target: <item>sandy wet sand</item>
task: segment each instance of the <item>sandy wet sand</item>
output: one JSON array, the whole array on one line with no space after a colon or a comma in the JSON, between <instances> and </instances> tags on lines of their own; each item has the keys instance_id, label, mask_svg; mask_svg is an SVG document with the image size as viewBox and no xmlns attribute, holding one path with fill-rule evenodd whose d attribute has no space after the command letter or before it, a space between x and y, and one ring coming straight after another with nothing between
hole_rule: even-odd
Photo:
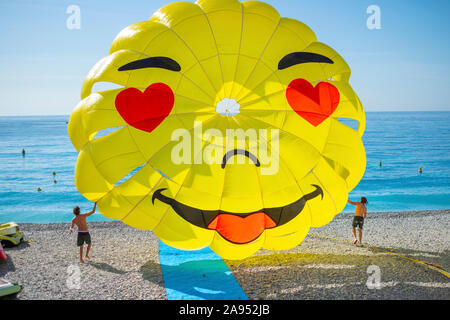
<instances>
[{"instance_id":1,"label":"sandy wet sand","mask_svg":"<svg viewBox=\"0 0 450 320\"><path fill-rule=\"evenodd\" d=\"M276 252L261 250L254 256L240 261L226 261L233 274L250 299L450 299L450 279L437 270L385 252L394 251L404 256L439 265L448 270L450 263L450 238L448 234L450 223L450 210L395 213L370 213L365 223L365 232L363 240L368 246L359 247L352 244L351 225L352 215L340 214L327 226L311 230L306 239L297 247L288 251ZM91 261L84 264L78 264L78 251L75 245L76 236L68 236L69 224L20 224L28 241L15 248L6 249L8 260L0 265L0 277L23 284L23 291L17 295L17 299L167 299L158 256L158 240L151 231L136 230L119 222L97 222L89 224L93 242ZM379 274L380 289L369 289L366 282ZM79 269L81 282L77 282L74 277Z\"/></svg>"},{"instance_id":2,"label":"sandy wet sand","mask_svg":"<svg viewBox=\"0 0 450 320\"><path fill-rule=\"evenodd\" d=\"M353 214L340 214L329 224L323 227L311 229L305 240L296 248L282 252L272 252L262 249L254 256L239 262L229 262L231 269L249 297L253 299L450 299L450 279L436 270L407 259L406 257L438 265L447 270L450 265L450 210L436 211L407 212L397 213L369 213L364 225L363 246L352 245L351 225ZM368 280L370 288L378 273L381 289L370 289L367 284ZM387 253L387 251L395 252L405 258Z\"/></svg>"}]
</instances>

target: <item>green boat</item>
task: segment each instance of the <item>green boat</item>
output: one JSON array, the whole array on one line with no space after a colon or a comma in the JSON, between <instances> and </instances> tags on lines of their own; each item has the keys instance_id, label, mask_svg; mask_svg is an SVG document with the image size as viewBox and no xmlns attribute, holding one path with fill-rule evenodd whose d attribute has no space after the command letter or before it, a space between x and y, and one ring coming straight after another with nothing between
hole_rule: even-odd
<instances>
[{"instance_id":1,"label":"green boat","mask_svg":"<svg viewBox=\"0 0 450 320\"><path fill-rule=\"evenodd\" d=\"M18 293L19 292L22 290L22 286L17 284L10 283L10 282L4 279L0 279L0 297L2 297Z\"/></svg>"}]
</instances>

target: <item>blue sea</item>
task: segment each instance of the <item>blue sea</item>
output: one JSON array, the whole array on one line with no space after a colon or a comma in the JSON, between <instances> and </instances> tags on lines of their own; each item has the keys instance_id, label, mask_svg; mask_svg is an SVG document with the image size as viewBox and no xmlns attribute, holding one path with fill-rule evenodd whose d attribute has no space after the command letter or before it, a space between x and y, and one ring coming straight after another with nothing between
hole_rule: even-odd
<instances>
[{"instance_id":1,"label":"blue sea","mask_svg":"<svg viewBox=\"0 0 450 320\"><path fill-rule=\"evenodd\" d=\"M450 209L450 112L388 112L372 113L368 112L366 131L363 138L367 155L367 168L361 183L350 193L350 199L356 200L365 195L369 201L369 211L400 211L438 209ZM78 204L83 211L89 211L93 205L81 196L74 186L74 170L77 154L67 135L67 126L68 116L51 116L35 117L0 117L0 223L9 221L46 223L53 222L69 222L72 218L72 207ZM97 213L91 216L91 221L102 221L109 220ZM349 205L343 212L349 212L355 209ZM423 168L423 173L419 175L418 168ZM21 152L23 148L26 152L24 157ZM38 193L37 188L43 190Z\"/></svg>"}]
</instances>

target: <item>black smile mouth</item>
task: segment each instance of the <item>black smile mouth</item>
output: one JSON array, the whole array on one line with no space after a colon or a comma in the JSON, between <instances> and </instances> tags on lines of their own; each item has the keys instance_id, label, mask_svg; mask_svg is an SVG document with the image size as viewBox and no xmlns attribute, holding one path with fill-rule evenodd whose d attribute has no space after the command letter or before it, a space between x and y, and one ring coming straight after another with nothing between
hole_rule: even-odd
<instances>
[{"instance_id":1,"label":"black smile mouth","mask_svg":"<svg viewBox=\"0 0 450 320\"><path fill-rule=\"evenodd\" d=\"M307 201L312 200L320 195L323 200L323 191L321 187L317 185L312 185L315 189L314 191L305 195L298 200L288 205L274 208L264 208L260 210L248 213L237 213L218 210L203 210L191 207L166 196L161 193L167 189L159 189L154 192L152 198L152 204L157 199L162 202L170 205L177 214L190 223L200 228L211 229L210 226L214 219L220 215L231 215L245 218L254 214L264 213L272 219L276 227L286 224L297 216L303 209Z\"/></svg>"}]
</instances>

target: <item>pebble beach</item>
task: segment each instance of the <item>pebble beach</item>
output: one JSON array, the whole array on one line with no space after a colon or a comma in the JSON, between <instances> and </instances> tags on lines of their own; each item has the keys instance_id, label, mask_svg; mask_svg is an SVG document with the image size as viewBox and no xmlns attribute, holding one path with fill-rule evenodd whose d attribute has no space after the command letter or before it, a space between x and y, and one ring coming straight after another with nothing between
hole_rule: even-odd
<instances>
[{"instance_id":1,"label":"pebble beach","mask_svg":"<svg viewBox=\"0 0 450 320\"><path fill-rule=\"evenodd\" d=\"M276 252L261 249L254 256L238 261L225 261L249 299L280 299L284 300L327 299L450 299L450 280L447 273L450 265L450 210L369 213L366 220L362 246L352 244L351 223L353 214L340 214L329 224L320 228L312 228L303 242L292 250ZM69 223L31 224L19 224L25 235L25 242L14 248L6 248L7 261L0 261L0 277L23 286L22 291L11 299L78 299L82 300L137 299L168 299L159 260L159 241L152 232L134 229L119 222L89 222L92 239L91 260L83 264L79 263L75 235L69 236Z\"/></svg>"}]
</instances>

